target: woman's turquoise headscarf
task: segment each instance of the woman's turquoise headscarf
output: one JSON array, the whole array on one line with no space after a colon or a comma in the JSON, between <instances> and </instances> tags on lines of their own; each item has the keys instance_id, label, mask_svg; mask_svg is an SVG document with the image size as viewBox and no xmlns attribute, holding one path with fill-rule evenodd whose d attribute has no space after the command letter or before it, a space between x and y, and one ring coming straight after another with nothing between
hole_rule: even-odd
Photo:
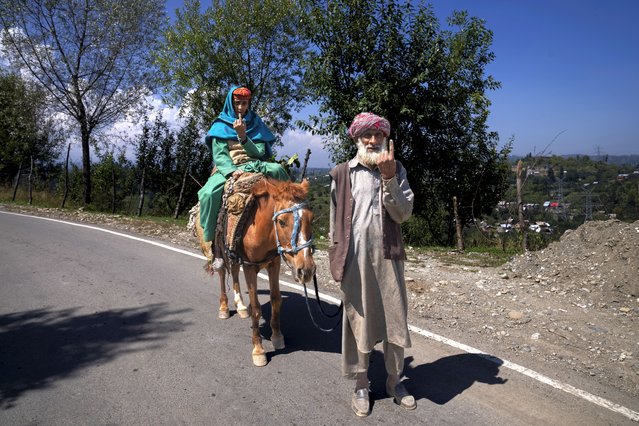
<instances>
[{"instance_id":1,"label":"woman's turquoise headscarf","mask_svg":"<svg viewBox=\"0 0 639 426\"><path fill-rule=\"evenodd\" d=\"M237 139L237 134L233 127L233 122L238 118L233 107L233 93L239 86L233 86L228 93L222 110L218 117L214 120L205 140L209 149L212 150L212 138L216 138L224 140ZM275 137L258 115L249 109L247 113L243 118L247 126L247 136L254 142L264 142L266 154L264 158L269 158L273 155L271 147L275 140Z\"/></svg>"}]
</instances>

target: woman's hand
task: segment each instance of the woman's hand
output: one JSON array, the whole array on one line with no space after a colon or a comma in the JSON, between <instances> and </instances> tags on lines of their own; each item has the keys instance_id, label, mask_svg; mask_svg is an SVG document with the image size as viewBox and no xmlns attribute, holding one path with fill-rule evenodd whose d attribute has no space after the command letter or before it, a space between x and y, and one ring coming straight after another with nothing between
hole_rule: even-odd
<instances>
[{"instance_id":1,"label":"woman's hand","mask_svg":"<svg viewBox=\"0 0 639 426\"><path fill-rule=\"evenodd\" d=\"M242 115L240 112L238 115L238 119L236 119L233 123L233 127L237 134L238 138L238 140L243 141L246 139L246 124L244 120L242 119Z\"/></svg>"}]
</instances>

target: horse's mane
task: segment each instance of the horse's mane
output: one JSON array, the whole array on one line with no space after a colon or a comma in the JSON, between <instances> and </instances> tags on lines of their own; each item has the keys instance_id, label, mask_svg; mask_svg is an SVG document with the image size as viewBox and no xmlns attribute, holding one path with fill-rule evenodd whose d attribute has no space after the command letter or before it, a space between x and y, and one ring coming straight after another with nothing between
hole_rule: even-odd
<instances>
[{"instance_id":1,"label":"horse's mane","mask_svg":"<svg viewBox=\"0 0 639 426\"><path fill-rule=\"evenodd\" d=\"M309 185L308 181L305 180L301 183L297 183L289 181L280 181L269 178L268 179L264 179L256 184L253 189L253 194L256 196L264 195L267 193L278 199L286 198L294 200L296 202L300 202L306 199L308 193Z\"/></svg>"}]
</instances>

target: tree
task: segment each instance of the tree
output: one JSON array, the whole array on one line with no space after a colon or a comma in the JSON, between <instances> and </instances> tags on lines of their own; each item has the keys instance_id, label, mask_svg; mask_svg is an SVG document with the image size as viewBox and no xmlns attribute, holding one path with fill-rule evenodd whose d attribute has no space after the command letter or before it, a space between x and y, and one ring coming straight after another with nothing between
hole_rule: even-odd
<instances>
[{"instance_id":1,"label":"tree","mask_svg":"<svg viewBox=\"0 0 639 426\"><path fill-rule=\"evenodd\" d=\"M33 83L28 82L14 74L0 73L0 142L0 179L4 184L15 178L14 189L14 199L22 172L32 160L37 164L49 165L53 163L59 154L61 138L54 121L46 107L45 91Z\"/></svg>"},{"instance_id":2,"label":"tree","mask_svg":"<svg viewBox=\"0 0 639 426\"><path fill-rule=\"evenodd\" d=\"M157 157L158 143L154 136L158 134L164 126L161 116L157 115L153 128L146 117L145 118L141 134L137 138L135 145L136 150L135 154L138 172L138 191L139 195L136 213L139 217L142 215L146 194L148 187L148 176L151 175L155 166Z\"/></svg>"},{"instance_id":3,"label":"tree","mask_svg":"<svg viewBox=\"0 0 639 426\"><path fill-rule=\"evenodd\" d=\"M431 8L424 6L413 7L410 2L348 0L342 1L315 2L308 19L308 36L317 50L307 67L306 82L320 106L318 115L311 118L305 127L328 138L324 141L336 163L353 157L357 149L346 135L347 127L358 112L369 111L384 115L391 123L396 155L408 169L410 182L415 194L415 214L425 219L434 237L441 242L452 243L454 232L452 196L460 202L459 218L465 225L495 205L504 189L508 170L507 157L510 147L497 149L498 135L489 131L486 124L490 103L485 92L498 88L500 84L485 74L486 66L494 59L491 51L492 35L483 22L462 12L454 13L448 22L456 31L442 30Z\"/></svg>"},{"instance_id":4,"label":"tree","mask_svg":"<svg viewBox=\"0 0 639 426\"><path fill-rule=\"evenodd\" d=\"M164 0L134 0L123 2L116 0L85 1L71 0L0 0L0 21L3 27L2 39L13 65L26 70L44 87L48 90L59 110L72 117L78 126L82 145L84 193L84 204L91 203L91 173L90 142L93 132L121 118L139 103L148 90L151 74L149 53L155 50L164 21Z\"/></svg>"},{"instance_id":5,"label":"tree","mask_svg":"<svg viewBox=\"0 0 639 426\"><path fill-rule=\"evenodd\" d=\"M200 2L196 0L186 0L183 9L176 11L176 19L165 35L166 44L158 51L157 58L166 92L166 101L174 105L180 105L205 122L210 122L219 113L229 88L235 84L246 84L253 92L252 106L275 133L281 135L290 124L292 111L300 106L304 96L301 84L302 66L301 60L306 54L307 44L302 36L298 17L302 13L296 0L248 0L241 2L213 0L212 5L202 12Z\"/></svg>"},{"instance_id":6,"label":"tree","mask_svg":"<svg viewBox=\"0 0 639 426\"><path fill-rule=\"evenodd\" d=\"M100 161L95 163L92 169L92 179L96 194L94 195L93 204L98 211L109 211L114 214L117 211L123 210L123 201L127 194L126 179L131 169L131 165L129 161L126 157L125 149L122 147L117 148L111 145L106 151L96 150L96 155Z\"/></svg>"},{"instance_id":7,"label":"tree","mask_svg":"<svg viewBox=\"0 0 639 426\"><path fill-rule=\"evenodd\" d=\"M201 170L206 171L211 169L211 156L205 145L201 143L201 136L197 120L191 116L177 133L176 169L174 175L179 178L179 189L174 211L172 216L177 219L182 212L189 206L188 201L195 202L197 199L197 191L201 188L192 178L192 172Z\"/></svg>"}]
</instances>

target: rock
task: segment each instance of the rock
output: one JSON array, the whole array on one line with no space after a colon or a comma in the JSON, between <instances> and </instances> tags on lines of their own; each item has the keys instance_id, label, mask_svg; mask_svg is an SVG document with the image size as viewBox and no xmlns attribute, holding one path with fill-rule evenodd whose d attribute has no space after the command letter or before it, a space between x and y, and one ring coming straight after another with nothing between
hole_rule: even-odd
<instances>
[{"instance_id":1,"label":"rock","mask_svg":"<svg viewBox=\"0 0 639 426\"><path fill-rule=\"evenodd\" d=\"M540 337L540 333L536 332L537 333L533 333L530 337L531 340L538 340Z\"/></svg>"},{"instance_id":2,"label":"rock","mask_svg":"<svg viewBox=\"0 0 639 426\"><path fill-rule=\"evenodd\" d=\"M511 311L509 312L508 313L508 318L514 320L520 320L522 319L524 315L522 312L516 311Z\"/></svg>"}]
</instances>

